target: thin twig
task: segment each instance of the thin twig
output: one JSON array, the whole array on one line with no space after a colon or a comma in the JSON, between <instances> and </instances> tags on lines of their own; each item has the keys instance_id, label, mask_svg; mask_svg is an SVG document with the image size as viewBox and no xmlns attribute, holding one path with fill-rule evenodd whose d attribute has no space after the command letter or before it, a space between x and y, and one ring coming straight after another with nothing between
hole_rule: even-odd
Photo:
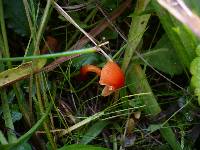
<instances>
[{"instance_id":1,"label":"thin twig","mask_svg":"<svg viewBox=\"0 0 200 150\"><path fill-rule=\"evenodd\" d=\"M63 15L64 18L65 16L65 20L66 19L77 28L86 36L89 38L92 43L96 46L98 46L98 45L94 40L92 37L93 36L91 36L84 30L75 22L73 18L70 18L72 17L68 15L68 13L63 10L62 7L61 7L55 2L54 1L54 6L57 11ZM112 59L100 48L97 49L110 61L112 61Z\"/></svg>"}]
</instances>

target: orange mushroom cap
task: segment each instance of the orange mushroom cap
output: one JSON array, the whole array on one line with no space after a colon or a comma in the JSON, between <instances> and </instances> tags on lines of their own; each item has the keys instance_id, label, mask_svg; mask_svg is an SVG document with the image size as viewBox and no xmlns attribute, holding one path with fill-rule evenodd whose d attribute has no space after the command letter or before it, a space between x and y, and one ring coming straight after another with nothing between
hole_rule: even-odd
<instances>
[{"instance_id":1,"label":"orange mushroom cap","mask_svg":"<svg viewBox=\"0 0 200 150\"><path fill-rule=\"evenodd\" d=\"M88 72L93 72L100 76L100 81L98 82L102 85L106 85L105 86L102 92L102 96L107 96L109 95L117 89L122 87L123 86L124 86L125 79L124 74L120 68L115 62L109 61L108 61L102 69L102 70L99 68L93 65L87 65L83 66L80 70L80 74L84 76L87 75Z\"/></svg>"},{"instance_id":2,"label":"orange mushroom cap","mask_svg":"<svg viewBox=\"0 0 200 150\"><path fill-rule=\"evenodd\" d=\"M125 79L124 74L121 69L115 62L109 61L108 61L102 69L101 72L100 81L98 82L102 85L105 85L105 87L102 92L102 96L107 96L109 95L117 89L122 87L123 86L124 86Z\"/></svg>"}]
</instances>

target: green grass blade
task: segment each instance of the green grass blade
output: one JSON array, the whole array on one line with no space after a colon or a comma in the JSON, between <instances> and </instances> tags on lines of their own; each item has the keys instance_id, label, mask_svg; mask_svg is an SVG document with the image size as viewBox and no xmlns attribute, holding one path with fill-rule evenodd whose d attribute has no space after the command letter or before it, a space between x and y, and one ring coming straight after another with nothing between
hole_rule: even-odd
<instances>
[{"instance_id":1,"label":"green grass blade","mask_svg":"<svg viewBox=\"0 0 200 150\"><path fill-rule=\"evenodd\" d=\"M96 52L96 48L92 47L93 48L88 48L77 50L70 51L57 53L51 54L37 55L31 56L21 57L5 58L0 58L0 62L3 61L18 61L27 60L42 59L46 59L59 57L64 56L70 56L80 54L85 54L92 53Z\"/></svg>"},{"instance_id":2,"label":"green grass blade","mask_svg":"<svg viewBox=\"0 0 200 150\"><path fill-rule=\"evenodd\" d=\"M97 122L93 125L89 129L86 133L82 138L80 141L80 144L87 144L91 141L105 128L109 123L108 121L99 121Z\"/></svg>"},{"instance_id":3,"label":"green grass blade","mask_svg":"<svg viewBox=\"0 0 200 150\"><path fill-rule=\"evenodd\" d=\"M124 59L123 60L122 69L125 71L127 68L135 51L139 44L147 27L146 27L150 17L150 14L146 14L142 15L141 14L146 8L150 1L151 0L139 0L141 1L137 2L134 14L132 16L132 21L129 32L128 39L128 45L125 51Z\"/></svg>"},{"instance_id":4,"label":"green grass blade","mask_svg":"<svg viewBox=\"0 0 200 150\"><path fill-rule=\"evenodd\" d=\"M42 124L44 122L50 111L52 106L52 103L47 109L45 113L42 115L41 119L36 122L38 123L34 123L36 124L27 132L19 138L16 142L8 144L2 145L0 145L0 149L8 150L12 148L16 147L21 144L27 142L33 134Z\"/></svg>"}]
</instances>

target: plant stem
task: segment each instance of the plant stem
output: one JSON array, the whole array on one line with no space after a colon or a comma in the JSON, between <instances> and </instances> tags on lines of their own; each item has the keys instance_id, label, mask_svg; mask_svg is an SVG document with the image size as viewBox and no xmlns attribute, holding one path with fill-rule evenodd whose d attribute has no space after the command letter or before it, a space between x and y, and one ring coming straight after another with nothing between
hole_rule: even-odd
<instances>
[{"instance_id":1,"label":"plant stem","mask_svg":"<svg viewBox=\"0 0 200 150\"><path fill-rule=\"evenodd\" d=\"M3 4L2 0L0 0L0 19L1 29L3 40L4 47L3 51L4 57L10 57L9 48L8 43L6 30L4 18L4 14L3 9L4 11ZM7 64L9 68L12 67L11 62L8 61Z\"/></svg>"},{"instance_id":2,"label":"plant stem","mask_svg":"<svg viewBox=\"0 0 200 150\"><path fill-rule=\"evenodd\" d=\"M2 106L4 119L5 121L5 127L9 129L7 133L8 135L8 142L11 143L16 141L17 139L16 135L10 130L13 130L14 132L14 127L12 119L11 112L9 106L7 94L5 89L2 89L0 95L1 93ZM7 37L6 29L5 25L3 8L3 4L2 0L0 0L0 21L2 38L1 38L3 42L3 51L2 51L4 56L6 57L10 57L8 42ZM11 62L9 61L7 61L7 64L10 69L12 66Z\"/></svg>"},{"instance_id":3,"label":"plant stem","mask_svg":"<svg viewBox=\"0 0 200 150\"><path fill-rule=\"evenodd\" d=\"M35 48L34 52L35 56L37 54L39 54L39 48L40 42L41 40L45 29L50 16L53 9L51 6L51 0L47 0L47 3L45 8L44 13L42 17L40 25L38 31L35 44Z\"/></svg>"},{"instance_id":4,"label":"plant stem","mask_svg":"<svg viewBox=\"0 0 200 150\"><path fill-rule=\"evenodd\" d=\"M17 82L13 87L16 95L19 108L23 115L25 121L28 126L31 127L31 118L33 118L27 110L28 108L25 102L25 99L23 95L23 92L19 86L19 85Z\"/></svg>"},{"instance_id":5,"label":"plant stem","mask_svg":"<svg viewBox=\"0 0 200 150\"><path fill-rule=\"evenodd\" d=\"M78 50L69 51L57 53L51 54L37 55L22 57L5 58L1 58L0 61L17 61L28 60L41 59L45 59L58 57L65 56L70 56L80 54L84 54L93 53L97 51L96 48L97 47L91 47L93 48L89 48Z\"/></svg>"},{"instance_id":6,"label":"plant stem","mask_svg":"<svg viewBox=\"0 0 200 150\"><path fill-rule=\"evenodd\" d=\"M31 29L31 33L34 33L35 30L31 19L30 12L30 8L27 0L23 0L23 2L26 14L28 20L30 31Z\"/></svg>"},{"instance_id":7,"label":"plant stem","mask_svg":"<svg viewBox=\"0 0 200 150\"><path fill-rule=\"evenodd\" d=\"M44 108L41 96L41 90L44 90L41 88L41 84L39 83L42 83L40 75L42 74L37 74L39 75L35 75L36 85L36 92L39 105L40 113L43 114L44 114ZM43 123L44 128L47 135L47 137L51 145L53 150L56 150L56 145L53 139L53 137L50 131L49 127L47 123L49 121L47 121Z\"/></svg>"},{"instance_id":8,"label":"plant stem","mask_svg":"<svg viewBox=\"0 0 200 150\"><path fill-rule=\"evenodd\" d=\"M142 1L137 1L137 2L134 14L133 15L131 24L129 32L128 39L127 43L128 45L125 51L124 60L123 59L122 69L125 71L127 68L135 51L141 40L145 31L146 31L146 26L149 20L150 16L150 14L140 15L146 8L149 3L150 0L140 0Z\"/></svg>"},{"instance_id":9,"label":"plant stem","mask_svg":"<svg viewBox=\"0 0 200 150\"><path fill-rule=\"evenodd\" d=\"M16 136L13 131L15 130L14 127L12 119L11 112L9 108L8 98L6 93L5 89L1 89L1 98L2 102L3 116L5 122L5 126L8 130L7 133L8 137L8 141L9 143L13 143L17 140Z\"/></svg>"}]
</instances>

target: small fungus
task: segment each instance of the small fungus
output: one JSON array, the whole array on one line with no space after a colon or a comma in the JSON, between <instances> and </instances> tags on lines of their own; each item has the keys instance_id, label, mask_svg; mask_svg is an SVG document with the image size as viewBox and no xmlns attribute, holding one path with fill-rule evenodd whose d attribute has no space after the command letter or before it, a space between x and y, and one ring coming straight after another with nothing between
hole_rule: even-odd
<instances>
[{"instance_id":1,"label":"small fungus","mask_svg":"<svg viewBox=\"0 0 200 150\"><path fill-rule=\"evenodd\" d=\"M102 96L107 96L114 92L115 91L123 86L124 86L125 79L124 74L121 69L116 63L112 61L108 61L101 70L99 67L92 65L87 65L83 66L80 70L80 74L86 77L87 73L92 72L96 73L99 77L100 75L100 82L99 80L100 85L105 85L105 86L102 92Z\"/></svg>"}]
</instances>

